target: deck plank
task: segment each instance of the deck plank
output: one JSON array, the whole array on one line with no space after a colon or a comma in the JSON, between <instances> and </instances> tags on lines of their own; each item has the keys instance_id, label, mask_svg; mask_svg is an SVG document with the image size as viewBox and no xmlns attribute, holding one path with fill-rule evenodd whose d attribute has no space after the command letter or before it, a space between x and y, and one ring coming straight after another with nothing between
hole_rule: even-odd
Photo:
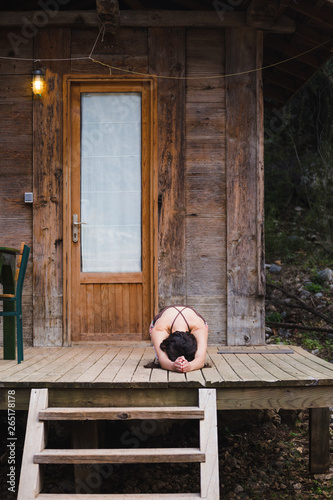
<instances>
[{"instance_id":1,"label":"deck plank","mask_svg":"<svg viewBox=\"0 0 333 500\"><path fill-rule=\"evenodd\" d=\"M119 351L115 357L110 362L98 376L96 377L95 382L112 382L114 378L125 362L133 350L133 347L122 347Z\"/></svg>"},{"instance_id":2,"label":"deck plank","mask_svg":"<svg viewBox=\"0 0 333 500\"><path fill-rule=\"evenodd\" d=\"M66 373L75 368L77 364L82 362L89 354L89 349L79 347L75 348L74 346L72 353L69 349L64 356L50 364L48 371L41 376L39 380L43 382L56 382Z\"/></svg>"},{"instance_id":3,"label":"deck plank","mask_svg":"<svg viewBox=\"0 0 333 500\"><path fill-rule=\"evenodd\" d=\"M288 374L293 377L299 380L310 380L304 370L300 370L292 364L291 365L292 361L284 358L285 355L280 355L276 356L271 354L266 354L268 355L263 355L268 361L280 368ZM310 375L310 379L316 379Z\"/></svg>"},{"instance_id":4,"label":"deck plank","mask_svg":"<svg viewBox=\"0 0 333 500\"><path fill-rule=\"evenodd\" d=\"M36 357L39 356L39 357L45 355L45 349L50 349L48 348L34 348L30 347L32 348L25 348L24 350L24 364L27 364L27 363L31 364L31 360ZM0 358L0 373L5 372L10 368L15 368L17 369L22 368L21 364L23 364L23 363L19 364L17 363L17 359L11 360L5 360ZM3 348L1 348L1 356L3 356Z\"/></svg>"},{"instance_id":5,"label":"deck plank","mask_svg":"<svg viewBox=\"0 0 333 500\"><path fill-rule=\"evenodd\" d=\"M323 380L327 379L327 376L320 373L317 369L311 368L297 359L297 356L293 355L292 356L287 354L286 355L282 355L280 356L283 361L290 364L295 369L301 373L303 373L303 377L309 376L310 377L314 379Z\"/></svg>"},{"instance_id":6,"label":"deck plank","mask_svg":"<svg viewBox=\"0 0 333 500\"><path fill-rule=\"evenodd\" d=\"M257 359L258 355L252 357L247 354L245 355L241 355L237 354L236 357L241 356L242 356L241 359L245 366L261 380L265 382L276 382L280 379L277 377L273 375L265 369L258 363L257 364Z\"/></svg>"},{"instance_id":7,"label":"deck plank","mask_svg":"<svg viewBox=\"0 0 333 500\"><path fill-rule=\"evenodd\" d=\"M255 360L255 362L274 377L281 382L290 381L296 381L300 380L296 377L291 375L267 359L262 355L254 354L256 355L249 355L250 358Z\"/></svg>"},{"instance_id":8,"label":"deck plank","mask_svg":"<svg viewBox=\"0 0 333 500\"><path fill-rule=\"evenodd\" d=\"M26 358L20 365L14 360L0 360L0 380L4 385L13 384L27 388L32 387L34 383L63 384L79 388L81 383L93 387L95 383L109 386L123 384L128 388L157 387L230 387L235 385L240 387L277 386L306 386L315 384L333 386L333 366L301 348L293 345L293 354L270 354L267 345L267 354L261 354L266 347L260 346L260 353L255 353L256 347L243 354L217 354L218 346L208 346L206 359L210 366L197 371L181 374L161 369L148 369L143 366L154 359L154 352L152 346L142 345L120 346L115 345L109 346L95 344L91 346L59 347L30 347L25 349Z\"/></svg>"},{"instance_id":9,"label":"deck plank","mask_svg":"<svg viewBox=\"0 0 333 500\"><path fill-rule=\"evenodd\" d=\"M172 371L168 371L168 379L169 383L174 384L174 383L186 385L186 378L185 373L174 372Z\"/></svg>"},{"instance_id":10,"label":"deck plank","mask_svg":"<svg viewBox=\"0 0 333 500\"><path fill-rule=\"evenodd\" d=\"M218 353L217 352L217 347L210 347L208 346L207 350L206 361L210 365L203 370L203 375L205 379L206 385L213 385L217 383L222 383L223 379L221 375L215 366L213 359L211 357L211 353L214 354Z\"/></svg>"},{"instance_id":11,"label":"deck plank","mask_svg":"<svg viewBox=\"0 0 333 500\"><path fill-rule=\"evenodd\" d=\"M229 354L224 354L220 356L222 356L225 360L232 368L234 370L241 380L246 381L244 380L253 381L258 381L259 377L249 369L247 367L243 362L243 360L248 354L241 355Z\"/></svg>"},{"instance_id":12,"label":"deck plank","mask_svg":"<svg viewBox=\"0 0 333 500\"><path fill-rule=\"evenodd\" d=\"M39 348L35 347L37 348L24 348L24 360L25 362L34 357L43 353L42 351L46 348L41 347ZM4 360L3 357L3 347L0 347L0 373L6 370L9 366L14 365L12 366L17 365L17 359L11 360Z\"/></svg>"},{"instance_id":13,"label":"deck plank","mask_svg":"<svg viewBox=\"0 0 333 500\"><path fill-rule=\"evenodd\" d=\"M60 348L56 349L50 353L50 352L40 360L32 366L27 368L27 370L23 370L20 376L17 380L27 382L37 381L41 376L49 371L49 367L52 362L61 358L66 353Z\"/></svg>"},{"instance_id":14,"label":"deck plank","mask_svg":"<svg viewBox=\"0 0 333 500\"><path fill-rule=\"evenodd\" d=\"M141 360L132 376L131 382L134 384L145 383L149 383L153 369L149 368L145 368L146 364L154 360L155 356L154 350L152 346L145 348Z\"/></svg>"},{"instance_id":15,"label":"deck plank","mask_svg":"<svg viewBox=\"0 0 333 500\"><path fill-rule=\"evenodd\" d=\"M81 383L86 382L94 382L102 372L106 366L110 364L114 358L120 351L120 347L114 347L108 348L104 354L91 366L83 373L77 378L77 382Z\"/></svg>"},{"instance_id":16,"label":"deck plank","mask_svg":"<svg viewBox=\"0 0 333 500\"><path fill-rule=\"evenodd\" d=\"M45 358L46 354L44 353L40 353L32 357L26 361L19 364L14 364L6 370L1 376L1 381L18 381L20 377L21 372L26 373L27 369L34 373L34 367L37 363Z\"/></svg>"},{"instance_id":17,"label":"deck plank","mask_svg":"<svg viewBox=\"0 0 333 500\"><path fill-rule=\"evenodd\" d=\"M223 381L234 382L238 382L242 380L229 364L224 357L216 352L210 352L210 357L216 368L220 374L221 380Z\"/></svg>"},{"instance_id":18,"label":"deck plank","mask_svg":"<svg viewBox=\"0 0 333 500\"><path fill-rule=\"evenodd\" d=\"M73 368L58 379L58 382L72 382L77 381L78 378L88 370L106 353L107 349L106 347L100 348L95 347L95 348L83 361L78 364Z\"/></svg>"},{"instance_id":19,"label":"deck plank","mask_svg":"<svg viewBox=\"0 0 333 500\"><path fill-rule=\"evenodd\" d=\"M201 386L205 386L205 379L202 371L206 369L202 369L200 370L191 371L185 374L186 379L188 384L195 383L196 385L200 384Z\"/></svg>"},{"instance_id":20,"label":"deck plank","mask_svg":"<svg viewBox=\"0 0 333 500\"><path fill-rule=\"evenodd\" d=\"M154 368L151 373L150 382L154 384L163 384L163 385L168 383L168 371L160 368Z\"/></svg>"},{"instance_id":21,"label":"deck plank","mask_svg":"<svg viewBox=\"0 0 333 500\"><path fill-rule=\"evenodd\" d=\"M315 373L316 372L320 374L325 378L323 379L332 378L333 374L333 366L331 370L329 367L327 367L323 366L317 363L312 359L302 355L299 353L295 352L293 356L294 359L302 365L307 367L307 369L311 370Z\"/></svg>"},{"instance_id":22,"label":"deck plank","mask_svg":"<svg viewBox=\"0 0 333 500\"><path fill-rule=\"evenodd\" d=\"M113 380L114 383L129 383L131 380L135 371L136 371L137 367L141 360L143 354L143 350L134 349L130 354L121 367L116 375Z\"/></svg>"},{"instance_id":23,"label":"deck plank","mask_svg":"<svg viewBox=\"0 0 333 500\"><path fill-rule=\"evenodd\" d=\"M326 361L319 357L312 354L299 346L293 346L293 350L304 358L311 360L315 364L325 368L326 371L327 369L331 372L332 377L333 375L333 364Z\"/></svg>"}]
</instances>

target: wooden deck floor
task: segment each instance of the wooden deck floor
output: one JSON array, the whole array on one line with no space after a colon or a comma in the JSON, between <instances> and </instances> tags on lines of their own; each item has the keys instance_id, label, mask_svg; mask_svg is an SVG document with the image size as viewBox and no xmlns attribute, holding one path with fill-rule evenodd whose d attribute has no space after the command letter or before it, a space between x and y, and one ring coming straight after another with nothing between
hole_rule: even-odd
<instances>
[{"instance_id":1,"label":"wooden deck floor","mask_svg":"<svg viewBox=\"0 0 333 500\"><path fill-rule=\"evenodd\" d=\"M131 403L135 389L136 404L146 404L153 397L156 404L196 404L197 388L212 387L217 388L217 399L218 409L272 408L313 408L333 406L333 365L298 347L292 346L292 353L283 353L285 346L273 346L242 348L210 346L207 353L207 361L210 366L201 370L184 374L170 372L160 369L148 369L143 366L154 359L154 352L151 346L97 346L84 347L26 348L24 354L25 358L21 365L14 361L0 359L0 408L7 408L7 389L15 389L17 396L17 408L27 408L31 388L46 387L50 389L51 404L72 405L70 404L103 405L110 404L111 390L113 405ZM218 353L219 349L223 349L223 354Z\"/></svg>"}]
</instances>

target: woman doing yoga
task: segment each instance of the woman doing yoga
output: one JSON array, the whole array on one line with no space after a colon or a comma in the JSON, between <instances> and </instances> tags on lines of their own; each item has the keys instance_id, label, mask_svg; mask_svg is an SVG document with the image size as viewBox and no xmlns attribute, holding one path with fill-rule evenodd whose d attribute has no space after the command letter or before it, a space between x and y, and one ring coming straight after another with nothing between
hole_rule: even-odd
<instances>
[{"instance_id":1,"label":"woman doing yoga","mask_svg":"<svg viewBox=\"0 0 333 500\"><path fill-rule=\"evenodd\" d=\"M164 308L153 320L150 327L150 334L158 360L162 368L173 371L182 372L187 372L199 369L204 366L207 346L208 334L208 328L207 324L200 314L190 307L177 305Z\"/></svg>"}]
</instances>

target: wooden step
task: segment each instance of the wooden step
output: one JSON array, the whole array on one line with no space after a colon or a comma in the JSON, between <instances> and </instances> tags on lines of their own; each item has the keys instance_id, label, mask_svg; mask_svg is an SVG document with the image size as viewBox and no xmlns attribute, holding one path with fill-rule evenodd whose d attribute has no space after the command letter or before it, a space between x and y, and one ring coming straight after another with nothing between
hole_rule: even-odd
<instances>
[{"instance_id":1,"label":"wooden step","mask_svg":"<svg viewBox=\"0 0 333 500\"><path fill-rule=\"evenodd\" d=\"M142 449L46 449L34 455L33 464L81 464L104 463L160 463L201 462L205 462L205 453L198 448L150 448Z\"/></svg>"},{"instance_id":2,"label":"wooden step","mask_svg":"<svg viewBox=\"0 0 333 500\"><path fill-rule=\"evenodd\" d=\"M39 494L36 498L36 500L87 500L87 496L91 500L113 500L117 499L132 500L147 500L145 499L152 500L196 500L201 498L200 493L187 493L165 494L155 493L151 494L146 494L78 494Z\"/></svg>"},{"instance_id":3,"label":"wooden step","mask_svg":"<svg viewBox=\"0 0 333 500\"><path fill-rule=\"evenodd\" d=\"M196 419L200 420L204 418L204 411L197 407L163 407L159 408L149 407L105 408L94 408L77 407L73 408L48 408L39 412L39 420L43 421L50 420L120 420L143 419L151 420L160 419Z\"/></svg>"},{"instance_id":4,"label":"wooden step","mask_svg":"<svg viewBox=\"0 0 333 500\"><path fill-rule=\"evenodd\" d=\"M48 408L48 389L32 389L31 394L18 494L18 500L111 500L116 499L141 500L179 500L183 499L194 500L200 498L208 500L219 500L219 481L216 402L216 389L198 389L198 407L178 407L146 408L138 407L116 408ZM105 463L181 463L200 462L200 487L201 493L149 494L52 494L41 493L42 479L40 464L72 464L78 468L83 463L85 468L88 464ZM94 420L129 420L131 419L198 419L200 432L200 448L108 449L45 449L47 434L45 428L45 421L52 420L77 420L81 421Z\"/></svg>"}]
</instances>

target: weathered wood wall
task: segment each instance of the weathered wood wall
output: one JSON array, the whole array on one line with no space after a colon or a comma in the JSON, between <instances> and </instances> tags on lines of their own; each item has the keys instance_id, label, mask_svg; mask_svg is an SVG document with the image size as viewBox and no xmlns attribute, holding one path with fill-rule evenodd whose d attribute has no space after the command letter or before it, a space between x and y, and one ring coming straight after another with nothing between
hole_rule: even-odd
<instances>
[{"instance_id":1,"label":"weathered wood wall","mask_svg":"<svg viewBox=\"0 0 333 500\"><path fill-rule=\"evenodd\" d=\"M247 153L246 140L250 141L253 151L261 147L258 142L262 129L259 106L261 101L260 76L230 80L228 88L226 78L205 78L233 70L245 70L259 62L261 40L252 41L255 31L232 29L226 34L224 29L175 28L124 28L114 36L106 35L97 42L93 57L107 64L131 71L162 75L158 82L159 256L159 307L177 302L190 305L198 309L209 322L212 342L257 343L262 342L262 254L255 249L261 240L262 205L260 152L251 154L246 162L238 160L235 152L240 144L244 159ZM69 61L46 62L49 93L39 102L33 104L30 89L32 62L0 61L0 100L3 119L1 125L1 199L0 244L17 246L23 238L29 244L34 243L33 253L34 273L30 262L25 290L25 342L32 343L32 303L34 303L34 336L36 345L56 345L62 342L62 212L62 101L61 80L64 73L117 74L121 72L86 58ZM3 30L0 39L1 54L30 58L76 58L89 55L97 36L97 29L42 28L16 51L12 49L7 30ZM32 225L32 207L24 204L23 193L34 188L34 221ZM241 233L251 245L251 252L246 259L246 243L241 248L241 258L235 241ZM250 189L248 203L237 205L237 187L241 183L240 195ZM250 283L240 290L247 275L251 276ZM237 100L241 95L243 104L241 109ZM237 328L241 323L242 329L237 339Z\"/></svg>"},{"instance_id":2,"label":"weathered wood wall","mask_svg":"<svg viewBox=\"0 0 333 500\"><path fill-rule=\"evenodd\" d=\"M199 310L209 324L211 342L226 342L226 256L225 143L225 82L224 78L214 79L204 79L208 76L224 74L225 60L225 47L224 30L188 29L186 44L187 49L186 66L187 83L186 96L186 225L186 276L187 302Z\"/></svg>"},{"instance_id":3,"label":"weathered wood wall","mask_svg":"<svg viewBox=\"0 0 333 500\"><path fill-rule=\"evenodd\" d=\"M1 59L0 64L0 202L0 246L19 248L23 240L28 246L32 246L32 204L24 204L24 192L33 192L32 177L32 164L33 148L32 144L33 122L33 109L31 95L31 83L32 61ZM16 37L21 36L18 29L0 30L0 55L7 57L15 56L24 59L33 59L33 43L31 38L24 38L20 44ZM24 314L23 335L25 343L32 343L32 259L30 256L23 292L23 308ZM0 327L0 334L2 339L2 317Z\"/></svg>"}]
</instances>

